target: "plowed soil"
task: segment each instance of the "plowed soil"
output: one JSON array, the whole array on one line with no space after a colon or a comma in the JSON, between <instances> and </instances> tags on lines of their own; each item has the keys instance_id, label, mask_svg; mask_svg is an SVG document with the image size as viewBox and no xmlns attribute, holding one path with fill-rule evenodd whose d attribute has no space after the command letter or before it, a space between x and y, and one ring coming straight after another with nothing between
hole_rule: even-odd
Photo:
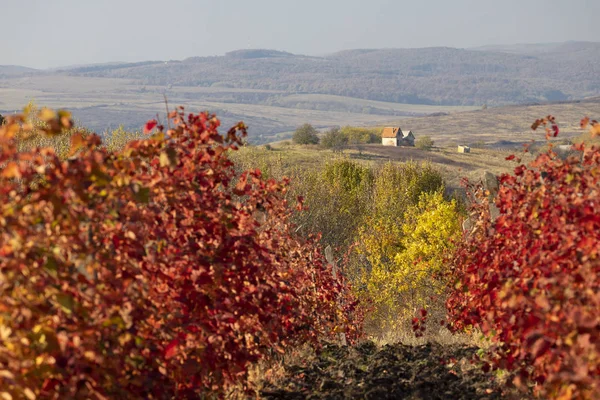
<instances>
[{"instance_id":1,"label":"plowed soil","mask_svg":"<svg viewBox=\"0 0 600 400\"><path fill-rule=\"evenodd\" d=\"M508 392L502 393L502 385L495 380L493 374L483 372L480 362L475 361L477 348L458 345L444 346L437 344L429 344L420 346L390 345L380 348L371 342L367 342L352 348L326 345L314 361L305 366L293 365L286 367L286 377L263 388L261 395L265 399L428 399L452 400L457 399L503 399L526 398L521 394L515 395Z\"/></svg>"}]
</instances>

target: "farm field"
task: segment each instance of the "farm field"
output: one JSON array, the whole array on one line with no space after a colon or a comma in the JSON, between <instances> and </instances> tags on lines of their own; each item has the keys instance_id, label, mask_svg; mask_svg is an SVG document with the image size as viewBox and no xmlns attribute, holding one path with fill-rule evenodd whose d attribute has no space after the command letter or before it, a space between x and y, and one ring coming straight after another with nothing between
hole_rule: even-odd
<instances>
[{"instance_id":1,"label":"farm field","mask_svg":"<svg viewBox=\"0 0 600 400\"><path fill-rule=\"evenodd\" d=\"M471 110L477 107L459 106L436 106L390 103L339 96L306 94L291 94L286 91L183 86L162 86L144 85L135 79L86 77L53 74L47 75L0 79L0 113L9 113L22 109L31 99L39 106L45 106L56 109L63 108L71 110L75 119L85 126L100 133L122 126L129 130L139 130L150 116L158 116L164 120L165 112L165 95L170 106L185 105L191 110L217 113L225 126L244 121L249 127L249 140L254 143L262 143L288 138L297 126L309 122L318 128L346 125L362 126L387 124L399 116L410 116Z\"/></svg>"},{"instance_id":2,"label":"farm field","mask_svg":"<svg viewBox=\"0 0 600 400\"><path fill-rule=\"evenodd\" d=\"M543 104L494 107L483 110L456 113L433 117L409 118L396 121L396 125L412 130L417 135L429 135L438 145L474 145L513 149L522 149L522 144L534 140L539 143L544 142L544 137L539 132L531 131L531 125L536 119L551 115L555 116L560 127L560 140L570 139L581 135L580 120L585 116L592 116L600 114L600 97L597 97L579 101Z\"/></svg>"},{"instance_id":3,"label":"farm field","mask_svg":"<svg viewBox=\"0 0 600 400\"><path fill-rule=\"evenodd\" d=\"M271 383L266 382L260 392L262 398L271 400L298 399L399 399L403 398L441 400L451 399L462 400L484 399L491 400L506 399L511 393L502 393L502 383L493 380L470 362L475 359L477 348L465 345L443 345L432 343L416 346L410 346L397 343L380 347L368 341L352 348L346 348L328 344L318 356L309 362L289 365L287 369L288 374ZM523 394L512 393L523 400L528 397ZM454 360L446 366L440 360Z\"/></svg>"},{"instance_id":4,"label":"farm field","mask_svg":"<svg viewBox=\"0 0 600 400\"><path fill-rule=\"evenodd\" d=\"M577 141L584 133L579 124L582 116L600 114L600 98L556 104L496 107L484 110L460 112L438 116L429 116L391 121L390 125L412 130L416 136L430 136L434 141L434 146L429 152L413 147L391 147L378 144L366 144L359 147L350 145L338 155L370 164L380 164L387 161L400 162L413 161L430 163L441 171L450 187L456 188L460 186L460 180L464 177L474 180L480 179L485 171L498 174L511 172L516 165L514 161L507 161L506 157L514 153L526 163L532 160L534 155L547 144L542 131L533 131L530 126L536 119L551 114L555 116L560 128L560 135L552 142L559 144L572 140ZM290 141L276 141L270 143L275 152L261 152L267 163L278 163L289 169L302 168L336 157L331 151L321 149L317 146L299 146L286 144ZM471 152L467 154L457 153L457 145L471 145ZM524 153L524 144L530 145L531 152Z\"/></svg>"}]
</instances>

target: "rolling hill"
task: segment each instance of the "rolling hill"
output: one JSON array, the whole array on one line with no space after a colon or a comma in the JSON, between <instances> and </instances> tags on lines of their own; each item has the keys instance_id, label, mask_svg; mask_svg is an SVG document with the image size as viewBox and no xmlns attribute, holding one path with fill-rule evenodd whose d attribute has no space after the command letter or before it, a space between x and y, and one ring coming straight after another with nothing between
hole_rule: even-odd
<instances>
[{"instance_id":1,"label":"rolling hill","mask_svg":"<svg viewBox=\"0 0 600 400\"><path fill-rule=\"evenodd\" d=\"M100 132L121 125L128 129L137 129L148 119L165 113L164 94L172 105L187 105L192 110L207 110L217 113L227 126L243 119L250 127L250 140L256 143L264 143L286 137L300 124L308 121L319 128L341 125L373 125L386 124L402 118L480 109L484 104L492 107L504 105L579 100L600 95L600 42L566 42L548 44L493 46L474 49L441 48L348 50L320 57L300 55L274 50L240 50L213 57L193 57L182 60L109 63L41 70L15 66L0 66L0 114L20 109L32 98L39 105L71 109L82 124Z\"/></svg>"},{"instance_id":2,"label":"rolling hill","mask_svg":"<svg viewBox=\"0 0 600 400\"><path fill-rule=\"evenodd\" d=\"M272 90L297 93L316 93L390 102L438 105L502 105L516 103L578 99L600 93L600 43L584 42L567 42L561 44L518 47L514 52L503 48L481 50L444 48L347 50L323 57L312 57L268 50L240 50L217 57L193 57L181 61L153 62L77 68L69 71L70 75L135 79L147 85L219 87L243 89Z\"/></svg>"}]
</instances>

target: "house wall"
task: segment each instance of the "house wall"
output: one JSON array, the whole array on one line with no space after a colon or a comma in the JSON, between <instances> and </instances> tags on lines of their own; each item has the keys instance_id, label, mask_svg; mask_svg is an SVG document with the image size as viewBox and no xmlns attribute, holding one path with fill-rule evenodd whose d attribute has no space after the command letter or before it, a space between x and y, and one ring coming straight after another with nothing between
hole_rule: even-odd
<instances>
[{"instance_id":1,"label":"house wall","mask_svg":"<svg viewBox=\"0 0 600 400\"><path fill-rule=\"evenodd\" d=\"M413 137L409 137L407 138L403 138L401 141L400 145L405 146L413 146L415 145L414 141L415 142Z\"/></svg>"},{"instance_id":2,"label":"house wall","mask_svg":"<svg viewBox=\"0 0 600 400\"><path fill-rule=\"evenodd\" d=\"M382 138L382 145L387 146L396 146L398 145L397 140L397 138Z\"/></svg>"}]
</instances>

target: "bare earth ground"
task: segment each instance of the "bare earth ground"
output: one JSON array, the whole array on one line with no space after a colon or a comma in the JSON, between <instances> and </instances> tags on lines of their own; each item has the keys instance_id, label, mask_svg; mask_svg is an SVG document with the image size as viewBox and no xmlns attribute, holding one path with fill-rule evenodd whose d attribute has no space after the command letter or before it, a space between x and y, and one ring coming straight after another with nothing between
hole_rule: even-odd
<instances>
[{"instance_id":1,"label":"bare earth ground","mask_svg":"<svg viewBox=\"0 0 600 400\"><path fill-rule=\"evenodd\" d=\"M514 389L509 389L490 372L483 372L481 362L477 360L476 354L477 348L464 345L451 345L429 344L417 346L408 346L400 344L387 345L381 348L369 341L352 348L327 345L313 361L285 366L285 376L275 382L264 385L260 396L265 399L404 399L419 400L526 399L526 395L522 393L517 394Z\"/></svg>"}]
</instances>

